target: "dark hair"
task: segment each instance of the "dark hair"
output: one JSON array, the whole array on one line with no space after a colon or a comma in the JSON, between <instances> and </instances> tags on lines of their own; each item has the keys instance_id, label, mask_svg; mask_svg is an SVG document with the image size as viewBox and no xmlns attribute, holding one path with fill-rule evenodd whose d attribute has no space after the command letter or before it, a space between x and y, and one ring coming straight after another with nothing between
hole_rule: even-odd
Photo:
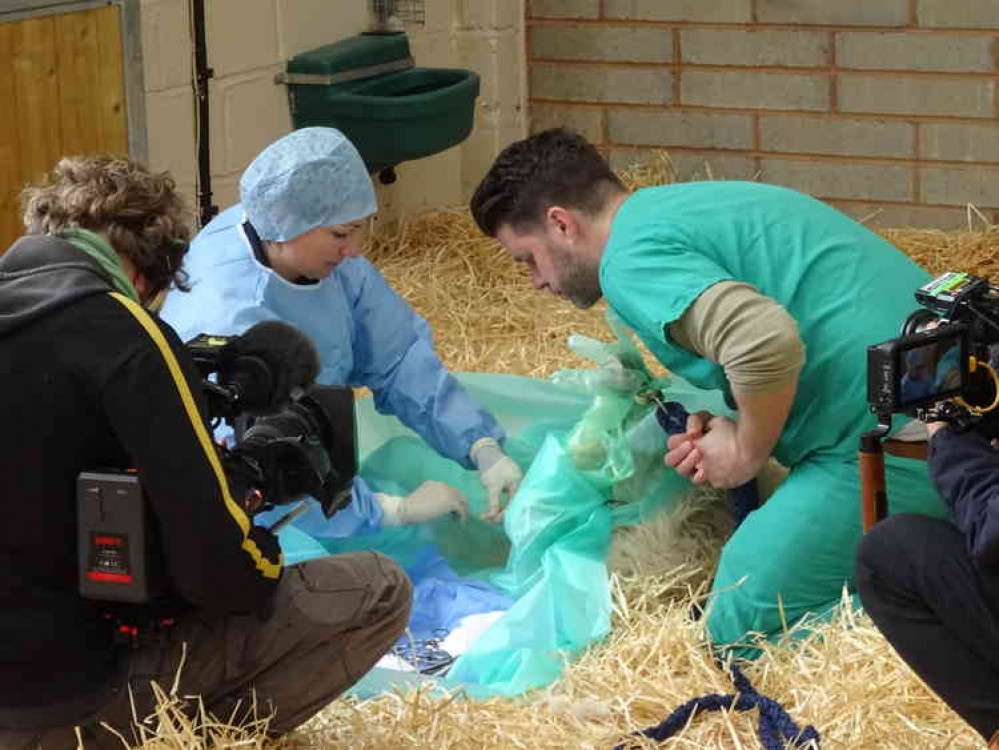
<instances>
[{"instance_id":1,"label":"dark hair","mask_svg":"<svg viewBox=\"0 0 999 750\"><path fill-rule=\"evenodd\" d=\"M564 128L556 128L541 132L507 146L500 154L476 190L470 202L471 213L478 227L487 235L494 237L502 225L509 225L518 229L537 224L548 207L557 204L593 215L601 210L610 196L626 189L594 146L579 134Z\"/></svg>"},{"instance_id":2,"label":"dark hair","mask_svg":"<svg viewBox=\"0 0 999 750\"><path fill-rule=\"evenodd\" d=\"M154 293L163 290L172 283L182 290L189 290L181 265L191 236L190 214L169 173L153 173L144 166L123 157L96 155L62 158L41 184L27 188L22 192L23 220L31 233L56 233L65 229L78 228L103 233L117 253L129 259L143 276Z\"/></svg>"}]
</instances>

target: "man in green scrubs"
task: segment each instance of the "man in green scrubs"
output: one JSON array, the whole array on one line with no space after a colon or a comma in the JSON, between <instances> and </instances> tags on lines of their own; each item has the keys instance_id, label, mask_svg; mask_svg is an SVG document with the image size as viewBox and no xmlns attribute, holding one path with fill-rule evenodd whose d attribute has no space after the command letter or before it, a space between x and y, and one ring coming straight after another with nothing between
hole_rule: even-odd
<instances>
[{"instance_id":1,"label":"man in green scrubs","mask_svg":"<svg viewBox=\"0 0 999 750\"><path fill-rule=\"evenodd\" d=\"M748 657L756 651L741 646L753 632L773 636L807 614L822 616L836 607L845 586L852 590L853 551L861 535L859 473L856 456L860 434L874 425L866 400L866 346L897 336L901 321L915 308L914 291L930 276L891 244L828 205L795 191L760 183L719 181L674 184L627 192L593 146L573 132L555 128L510 145L499 156L471 199L471 210L478 225L530 269L534 284L586 308L602 296L664 366L700 387L723 390L737 418L700 413L691 416L686 434L672 437L664 461L695 482L722 488L736 487L755 476L772 455L791 472L764 506L750 514L726 543L715 579L707 622L712 639ZM886 465L893 511L945 515L921 462L889 457Z\"/></svg>"}]
</instances>

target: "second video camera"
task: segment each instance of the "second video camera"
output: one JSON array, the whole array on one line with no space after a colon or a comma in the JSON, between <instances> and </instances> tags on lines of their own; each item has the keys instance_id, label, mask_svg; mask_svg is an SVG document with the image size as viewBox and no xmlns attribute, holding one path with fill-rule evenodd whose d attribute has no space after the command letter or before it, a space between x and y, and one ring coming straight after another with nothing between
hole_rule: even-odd
<instances>
[{"instance_id":1,"label":"second video camera","mask_svg":"<svg viewBox=\"0 0 999 750\"><path fill-rule=\"evenodd\" d=\"M999 290L982 277L960 272L945 272L915 291L915 298L922 307L911 314L902 326L901 336L868 348L868 399L870 408L884 424L890 423L892 413L903 413L927 421L945 421L959 429L979 428L992 431L991 422L985 419L999 404L999 381L991 361L991 350L999 341Z\"/></svg>"}]
</instances>

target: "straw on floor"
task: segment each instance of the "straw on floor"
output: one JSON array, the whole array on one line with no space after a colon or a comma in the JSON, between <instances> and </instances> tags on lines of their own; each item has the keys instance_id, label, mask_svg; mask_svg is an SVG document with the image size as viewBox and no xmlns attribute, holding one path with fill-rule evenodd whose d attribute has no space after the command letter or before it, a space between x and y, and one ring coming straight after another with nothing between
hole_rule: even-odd
<instances>
[{"instance_id":1,"label":"straw on floor","mask_svg":"<svg viewBox=\"0 0 999 750\"><path fill-rule=\"evenodd\" d=\"M566 669L564 678L546 690L514 700L467 701L458 696L434 697L423 691L390 693L368 701L338 700L279 745L380 750L384 748L612 748L631 732L659 722L685 700L711 692L732 693L731 685L707 654L702 626L687 617L691 603L702 598L729 525L717 492L693 492L678 512L631 529L619 530L611 560L615 605L613 634ZM479 235L465 209L437 212L404 221L397 231L376 237L368 254L394 285L431 324L442 359L454 370L504 372L544 377L561 368L589 366L564 346L572 331L606 338L601 309L582 311L531 288L527 275L510 261L495 242ZM812 724L823 734L822 748L982 748L980 738L920 683L866 618L845 606L837 622L820 625L802 640L771 646L746 672L759 691L782 702L800 725ZM966 270L996 277L999 228L985 226L972 209L967 231L887 230L882 234L931 271ZM680 735L661 746L677 748L757 748L754 715L715 713L697 717ZM203 747L191 722L167 722L147 747ZM648 185L673 179L668 157L625 175L630 185ZM256 746L261 742L259 726L214 741L217 747ZM634 740L626 747L657 747L653 742Z\"/></svg>"}]
</instances>

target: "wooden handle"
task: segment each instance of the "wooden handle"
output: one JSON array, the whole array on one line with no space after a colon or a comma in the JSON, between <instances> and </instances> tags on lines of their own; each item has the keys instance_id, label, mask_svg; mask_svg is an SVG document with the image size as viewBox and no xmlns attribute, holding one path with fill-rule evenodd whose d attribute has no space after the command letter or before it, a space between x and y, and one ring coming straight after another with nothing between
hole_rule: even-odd
<instances>
[{"instance_id":1,"label":"wooden handle","mask_svg":"<svg viewBox=\"0 0 999 750\"><path fill-rule=\"evenodd\" d=\"M859 460L862 488L862 518L863 530L866 534L874 524L887 516L887 499L885 487L884 458L882 452L868 452L860 451Z\"/></svg>"}]
</instances>

